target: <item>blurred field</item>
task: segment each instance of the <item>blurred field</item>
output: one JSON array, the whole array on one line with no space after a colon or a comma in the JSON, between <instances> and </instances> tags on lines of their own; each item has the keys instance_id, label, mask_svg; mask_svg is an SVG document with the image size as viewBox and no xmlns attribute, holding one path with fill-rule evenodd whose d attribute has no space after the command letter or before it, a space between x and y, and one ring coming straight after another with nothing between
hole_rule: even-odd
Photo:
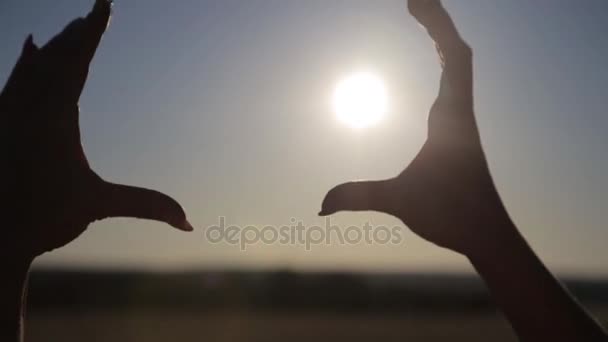
<instances>
[{"instance_id":1,"label":"blurred field","mask_svg":"<svg viewBox=\"0 0 608 342\"><path fill-rule=\"evenodd\" d=\"M274 314L262 313L241 314L219 313L192 314L132 313L127 314L105 313L94 313L80 314L56 314L32 315L28 321L28 332L26 340L30 342L55 341L72 342L89 341L141 341L154 342L178 341L182 342L193 341L288 341L292 342L329 341L489 341L499 342L515 340L506 322L500 318L493 315L437 315L427 314L408 317L355 315L342 315L318 313L278 313Z\"/></svg>"},{"instance_id":2,"label":"blurred field","mask_svg":"<svg viewBox=\"0 0 608 342\"><path fill-rule=\"evenodd\" d=\"M101 273L44 271L32 274L26 338L26 342L59 341L67 342L96 341L120 342L125 341L218 341L374 341L517 341L508 324L492 304L482 283L476 277L447 275L416 275L299 274L287 272L201 272L182 274ZM608 321L608 283L601 281L568 281L568 285L605 325Z\"/></svg>"},{"instance_id":3,"label":"blurred field","mask_svg":"<svg viewBox=\"0 0 608 342\"><path fill-rule=\"evenodd\" d=\"M420 314L412 316L342 315L318 313L295 314L291 313L252 313L248 314L224 313L188 314L134 313L124 314L111 313L61 314L32 315L28 321L28 332L26 340L30 342L55 341L72 342L89 341L140 341L155 342L178 341L182 342L197 341L288 341L292 342L329 341L430 341L481 341L506 342L516 340L507 323L503 318L493 314ZM608 319L608 315L604 314L604 322Z\"/></svg>"}]
</instances>

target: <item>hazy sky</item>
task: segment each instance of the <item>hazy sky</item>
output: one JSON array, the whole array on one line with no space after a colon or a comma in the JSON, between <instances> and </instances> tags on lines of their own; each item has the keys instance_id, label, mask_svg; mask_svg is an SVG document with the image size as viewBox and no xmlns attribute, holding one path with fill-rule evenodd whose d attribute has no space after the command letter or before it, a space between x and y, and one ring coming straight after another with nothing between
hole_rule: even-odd
<instances>
[{"instance_id":1,"label":"hazy sky","mask_svg":"<svg viewBox=\"0 0 608 342\"><path fill-rule=\"evenodd\" d=\"M108 180L150 187L169 193L182 203L197 231L186 235L159 223L122 219L94 223L79 240L40 259L39 264L160 268L212 267L217 268L276 268L372 270L471 270L464 258L434 246L406 231L401 245L314 246L310 252L299 246L250 246L245 253L234 246L209 244L203 230L225 216L228 224L285 225L293 217L307 225L324 224L316 215L324 194L332 185L352 179L389 177L398 173L415 155L425 138L426 113L436 94L440 72L433 46L423 30L407 14L403 0L226 0L204 1L116 0L112 22L98 52L81 104L81 126L84 146L94 170ZM608 2L604 0L444 0L463 36L474 47L477 116L485 149L497 186L515 222L550 267L559 272L608 275L608 180L608 131L608 74ZM29 32L40 45L72 19L86 13L94 1L1 0L0 5L0 81L4 83ZM372 70L383 78L390 95L390 110L384 122L368 129L354 130L336 120L329 101L337 81L357 70ZM342 214L332 217L332 222L343 227L370 221L374 224L399 225L396 219L376 213Z\"/></svg>"}]
</instances>

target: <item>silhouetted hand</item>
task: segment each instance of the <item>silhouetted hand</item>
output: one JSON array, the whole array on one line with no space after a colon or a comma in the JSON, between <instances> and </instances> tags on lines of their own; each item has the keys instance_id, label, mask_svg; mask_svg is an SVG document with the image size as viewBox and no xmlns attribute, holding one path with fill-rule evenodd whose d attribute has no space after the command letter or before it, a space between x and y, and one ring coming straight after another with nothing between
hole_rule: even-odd
<instances>
[{"instance_id":1,"label":"silhouetted hand","mask_svg":"<svg viewBox=\"0 0 608 342\"><path fill-rule=\"evenodd\" d=\"M439 94L430 111L428 122L428 139L417 156L407 168L395 178L379 181L350 182L333 188L324 199L320 215L328 215L340 211L353 211L372 210L387 213L399 218L416 234L438 245L466 254L471 252L494 233L487 225L489 216L506 215L493 184L480 141L473 110L472 75L472 51L460 37L450 17L438 0L409 0L408 5L411 14L425 27L436 44L443 69ZM388 154L386 158L401 158Z\"/></svg>"},{"instance_id":2,"label":"silhouetted hand","mask_svg":"<svg viewBox=\"0 0 608 342\"><path fill-rule=\"evenodd\" d=\"M0 97L0 116L2 120L0 135L3 161L2 166L3 197L2 218L3 222L1 256L5 257L31 259L43 253L63 246L78 237L92 221L118 216L142 218L163 221L179 229L187 231L192 230L180 205L167 195L151 190L109 183L103 180L90 168L82 148L79 129L79 111L78 102L87 77L89 65L110 19L111 1L97 0L91 13L70 23L63 31L41 48L35 45L31 35L26 39L21 55Z\"/></svg>"},{"instance_id":3,"label":"silhouetted hand","mask_svg":"<svg viewBox=\"0 0 608 342\"><path fill-rule=\"evenodd\" d=\"M439 94L429 113L428 139L412 163L397 178L381 181L347 183L337 186L328 193L323 203L321 216L345 210L373 210L390 214L399 218L417 234L436 244L464 254L485 281L497 304L502 309L521 341L608 341L608 337L600 326L571 296L546 268L527 243L509 217L497 193L487 166L474 116L473 99L472 51L459 35L450 17L438 0L408 0L409 11L426 29L436 44L443 69Z\"/></svg>"}]
</instances>

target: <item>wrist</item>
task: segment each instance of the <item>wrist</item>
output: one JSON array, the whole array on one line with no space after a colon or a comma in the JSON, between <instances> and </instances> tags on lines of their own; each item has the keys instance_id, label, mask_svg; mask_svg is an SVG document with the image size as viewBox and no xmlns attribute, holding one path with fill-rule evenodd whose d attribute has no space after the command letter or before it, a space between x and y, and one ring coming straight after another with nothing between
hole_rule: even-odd
<instances>
[{"instance_id":1,"label":"wrist","mask_svg":"<svg viewBox=\"0 0 608 342\"><path fill-rule=\"evenodd\" d=\"M478 231L483 232L481 238L464 254L470 261L475 266L487 263L494 265L499 261L509 259L511 254L515 252L520 251L523 246L527 246L526 242L513 222L505 211L492 215L490 220L486 220L479 228Z\"/></svg>"}]
</instances>

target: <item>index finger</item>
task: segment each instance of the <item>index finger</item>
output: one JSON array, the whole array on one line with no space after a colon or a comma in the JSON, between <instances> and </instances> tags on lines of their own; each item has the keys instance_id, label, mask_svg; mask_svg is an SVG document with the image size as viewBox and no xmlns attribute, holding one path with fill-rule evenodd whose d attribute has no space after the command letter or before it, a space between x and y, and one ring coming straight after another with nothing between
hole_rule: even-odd
<instances>
[{"instance_id":1,"label":"index finger","mask_svg":"<svg viewBox=\"0 0 608 342\"><path fill-rule=\"evenodd\" d=\"M96 0L93 9L86 17L76 19L66 26L62 32L57 35L42 47L37 57L38 62L51 78L50 82L56 90L64 91L62 95L66 95L65 101L73 101L77 103L87 78L89 67L110 20L112 1L106 0Z\"/></svg>"},{"instance_id":2,"label":"index finger","mask_svg":"<svg viewBox=\"0 0 608 342\"><path fill-rule=\"evenodd\" d=\"M462 39L450 15L442 5L440 0L408 0L408 8L410 12L427 31L435 43L443 66L442 86L449 86L453 93L454 97L471 102L473 97L472 90L472 51L468 44Z\"/></svg>"}]
</instances>

